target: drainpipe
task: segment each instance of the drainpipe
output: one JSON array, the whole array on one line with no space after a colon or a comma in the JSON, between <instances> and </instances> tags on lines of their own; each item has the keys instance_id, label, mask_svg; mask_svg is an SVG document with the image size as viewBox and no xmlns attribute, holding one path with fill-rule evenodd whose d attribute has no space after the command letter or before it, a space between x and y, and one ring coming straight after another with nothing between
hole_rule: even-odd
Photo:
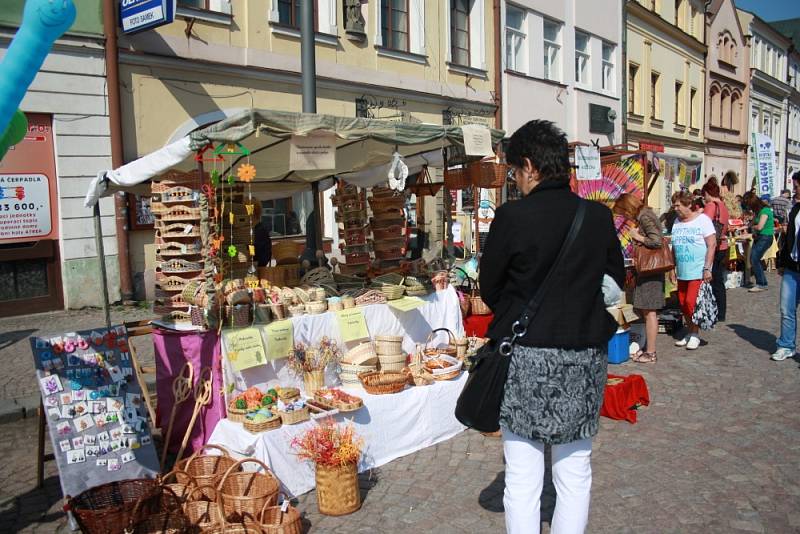
<instances>
[{"instance_id":1,"label":"drainpipe","mask_svg":"<svg viewBox=\"0 0 800 534\"><path fill-rule=\"evenodd\" d=\"M122 136L117 36L116 31L116 0L103 0L103 23L105 42L105 62L108 92L108 104L112 166L115 170L124 164ZM116 233L118 256L121 298L123 302L133 300L133 288L130 265L127 220L127 209L126 197L124 193L116 193L114 197Z\"/></svg>"},{"instance_id":2,"label":"drainpipe","mask_svg":"<svg viewBox=\"0 0 800 534\"><path fill-rule=\"evenodd\" d=\"M621 49L621 75L622 81L621 85L622 89L620 97L621 113L621 118L620 122L621 128L621 143L627 144L627 119L628 105L627 101L628 95L628 85L627 46L627 27L628 19L627 0L622 0L621 4L622 10Z\"/></svg>"},{"instance_id":3,"label":"drainpipe","mask_svg":"<svg viewBox=\"0 0 800 534\"><path fill-rule=\"evenodd\" d=\"M502 62L502 50L503 42L501 18L502 12L501 0L493 0L495 49L494 57L495 73L494 88L496 109L495 114L495 127L501 129L504 127L503 118L502 78L504 74ZM505 186L495 189L495 205L499 207L502 203L502 198ZM477 232L478 224L476 221L476 236L480 237Z\"/></svg>"}]
</instances>

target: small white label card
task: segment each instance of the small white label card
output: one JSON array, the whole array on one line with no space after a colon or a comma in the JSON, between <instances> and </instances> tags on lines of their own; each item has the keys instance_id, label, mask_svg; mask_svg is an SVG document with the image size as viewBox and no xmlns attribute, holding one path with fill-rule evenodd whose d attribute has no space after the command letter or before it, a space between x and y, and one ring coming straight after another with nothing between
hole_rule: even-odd
<instances>
[{"instance_id":1,"label":"small white label card","mask_svg":"<svg viewBox=\"0 0 800 534\"><path fill-rule=\"evenodd\" d=\"M59 445L60 449L62 452L66 452L72 449L71 443L69 439L66 439L61 441L60 440Z\"/></svg>"},{"instance_id":2,"label":"small white label card","mask_svg":"<svg viewBox=\"0 0 800 534\"><path fill-rule=\"evenodd\" d=\"M63 393L59 395L60 404L64 405L68 405L72 403L72 397L71 393Z\"/></svg>"},{"instance_id":3,"label":"small white label card","mask_svg":"<svg viewBox=\"0 0 800 534\"><path fill-rule=\"evenodd\" d=\"M72 405L64 405L61 409L61 418L66 419L71 419L75 417L75 410Z\"/></svg>"},{"instance_id":4,"label":"small white label card","mask_svg":"<svg viewBox=\"0 0 800 534\"><path fill-rule=\"evenodd\" d=\"M129 440L129 445L131 449L137 449L141 447L141 445L140 441L138 437L131 437Z\"/></svg>"},{"instance_id":5,"label":"small white label card","mask_svg":"<svg viewBox=\"0 0 800 534\"><path fill-rule=\"evenodd\" d=\"M98 445L100 448L100 454L103 455L107 454L111 452L112 452L111 446L111 442L107 440L100 440L98 441Z\"/></svg>"},{"instance_id":6,"label":"small white label card","mask_svg":"<svg viewBox=\"0 0 800 534\"><path fill-rule=\"evenodd\" d=\"M93 419L95 423L98 428L102 428L107 424L106 421L106 414L100 413L102 414L97 414L93 415Z\"/></svg>"},{"instance_id":7,"label":"small white label card","mask_svg":"<svg viewBox=\"0 0 800 534\"><path fill-rule=\"evenodd\" d=\"M110 438L113 440L117 440L122 438L123 432L121 427L117 427L112 429L109 431Z\"/></svg>"},{"instance_id":8,"label":"small white label card","mask_svg":"<svg viewBox=\"0 0 800 534\"><path fill-rule=\"evenodd\" d=\"M83 401L75 403L72 405L75 411L75 416L80 416L88 414L89 410L87 402ZM72 398L75 400L75 397Z\"/></svg>"},{"instance_id":9,"label":"small white label card","mask_svg":"<svg viewBox=\"0 0 800 534\"><path fill-rule=\"evenodd\" d=\"M95 426L95 422L90 414L87 414L77 418L74 420L76 427L79 432L85 431Z\"/></svg>"},{"instance_id":10,"label":"small white label card","mask_svg":"<svg viewBox=\"0 0 800 534\"><path fill-rule=\"evenodd\" d=\"M57 420L61 418L61 411L56 407L49 407L51 408L47 408L47 412L49 420Z\"/></svg>"},{"instance_id":11,"label":"small white label card","mask_svg":"<svg viewBox=\"0 0 800 534\"><path fill-rule=\"evenodd\" d=\"M108 441L111 439L109 433L106 431L105 431L98 433L96 436L97 440L102 441Z\"/></svg>"},{"instance_id":12,"label":"small white label card","mask_svg":"<svg viewBox=\"0 0 800 534\"><path fill-rule=\"evenodd\" d=\"M85 452L83 448L78 449L67 451L67 458L68 464L72 464L85 462L86 460Z\"/></svg>"},{"instance_id":13,"label":"small white label card","mask_svg":"<svg viewBox=\"0 0 800 534\"><path fill-rule=\"evenodd\" d=\"M119 366L110 366L108 370L112 380L117 383L124 381L125 377L122 371Z\"/></svg>"},{"instance_id":14,"label":"small white label card","mask_svg":"<svg viewBox=\"0 0 800 534\"><path fill-rule=\"evenodd\" d=\"M124 408L124 400L119 397L112 397L106 399L107 403L107 410L110 412L121 412Z\"/></svg>"},{"instance_id":15,"label":"small white label card","mask_svg":"<svg viewBox=\"0 0 800 534\"><path fill-rule=\"evenodd\" d=\"M126 398L128 406L134 409L139 409L142 405L142 398L141 394L135 393L127 393Z\"/></svg>"},{"instance_id":16,"label":"small white label card","mask_svg":"<svg viewBox=\"0 0 800 534\"><path fill-rule=\"evenodd\" d=\"M57 436L69 436L72 432L72 426L69 421L64 421L56 424Z\"/></svg>"},{"instance_id":17,"label":"small white label card","mask_svg":"<svg viewBox=\"0 0 800 534\"><path fill-rule=\"evenodd\" d=\"M132 452L128 451L128 452L123 453L120 458L123 464L130 462L135 460L135 454Z\"/></svg>"},{"instance_id":18,"label":"small white label card","mask_svg":"<svg viewBox=\"0 0 800 534\"><path fill-rule=\"evenodd\" d=\"M84 443L87 446L91 446L96 444L96 439L97 439L96 435L86 435L83 437Z\"/></svg>"},{"instance_id":19,"label":"small white label card","mask_svg":"<svg viewBox=\"0 0 800 534\"><path fill-rule=\"evenodd\" d=\"M108 459L108 463L107 467L108 471L119 471L122 467L121 463L119 459Z\"/></svg>"},{"instance_id":20,"label":"small white label card","mask_svg":"<svg viewBox=\"0 0 800 534\"><path fill-rule=\"evenodd\" d=\"M100 456L100 447L96 445L92 445L94 446L89 446L85 447L85 453L87 457L92 457L92 458Z\"/></svg>"},{"instance_id":21,"label":"small white label card","mask_svg":"<svg viewBox=\"0 0 800 534\"><path fill-rule=\"evenodd\" d=\"M112 440L110 443L110 447L112 452L116 452L122 448L121 440L117 439L116 440Z\"/></svg>"},{"instance_id":22,"label":"small white label card","mask_svg":"<svg viewBox=\"0 0 800 534\"><path fill-rule=\"evenodd\" d=\"M56 395L51 395L45 398L45 406L49 408L50 407L58 407L59 405L59 397Z\"/></svg>"},{"instance_id":23,"label":"small white label card","mask_svg":"<svg viewBox=\"0 0 800 534\"><path fill-rule=\"evenodd\" d=\"M73 448L77 449L79 448L83 448L84 446L84 439L81 435L76 437L72 438L71 443Z\"/></svg>"},{"instance_id":24,"label":"small white label card","mask_svg":"<svg viewBox=\"0 0 800 534\"><path fill-rule=\"evenodd\" d=\"M152 440L150 435L146 435L141 437L141 444L144 445L148 445L150 444Z\"/></svg>"},{"instance_id":25,"label":"small white label card","mask_svg":"<svg viewBox=\"0 0 800 534\"><path fill-rule=\"evenodd\" d=\"M96 462L96 466L101 466L105 467L107 464L108 459L97 459Z\"/></svg>"},{"instance_id":26,"label":"small white label card","mask_svg":"<svg viewBox=\"0 0 800 534\"><path fill-rule=\"evenodd\" d=\"M63 389L60 379L58 375L50 375L40 379L41 388L47 396L55 393L61 392Z\"/></svg>"},{"instance_id":27,"label":"small white label card","mask_svg":"<svg viewBox=\"0 0 800 534\"><path fill-rule=\"evenodd\" d=\"M86 391L84 390L73 390L72 392L72 396L73 402L81 401L85 401L86 399Z\"/></svg>"}]
</instances>

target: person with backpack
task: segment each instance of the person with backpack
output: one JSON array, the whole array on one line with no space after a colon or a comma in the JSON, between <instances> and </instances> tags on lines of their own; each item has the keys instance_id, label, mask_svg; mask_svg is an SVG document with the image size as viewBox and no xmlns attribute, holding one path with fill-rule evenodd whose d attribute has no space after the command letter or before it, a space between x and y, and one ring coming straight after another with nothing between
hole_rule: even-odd
<instances>
[{"instance_id":1,"label":"person with backpack","mask_svg":"<svg viewBox=\"0 0 800 534\"><path fill-rule=\"evenodd\" d=\"M727 237L730 215L727 207L720 197L720 188L714 176L702 187L705 203L704 213L711 219L716 231L717 246L714 257L712 269L712 289L718 308L718 321L725 321L727 304L725 283L727 274L727 265L729 254L729 246Z\"/></svg>"}]
</instances>

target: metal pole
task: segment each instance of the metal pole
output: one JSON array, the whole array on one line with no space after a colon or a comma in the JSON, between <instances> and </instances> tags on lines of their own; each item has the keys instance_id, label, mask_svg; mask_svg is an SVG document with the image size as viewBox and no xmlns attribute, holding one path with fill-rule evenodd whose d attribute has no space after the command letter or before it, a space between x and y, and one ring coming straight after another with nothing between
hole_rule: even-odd
<instances>
[{"instance_id":1,"label":"metal pole","mask_svg":"<svg viewBox=\"0 0 800 534\"><path fill-rule=\"evenodd\" d=\"M315 52L315 33L313 9L314 0L301 0L301 65L302 87L302 111L305 113L317 113L316 96L316 75Z\"/></svg>"},{"instance_id":2,"label":"metal pole","mask_svg":"<svg viewBox=\"0 0 800 534\"><path fill-rule=\"evenodd\" d=\"M100 213L100 200L94 205L94 211L93 215L94 221L96 249L100 270L100 280L101 284L103 308L105 316L106 327L111 328L110 308L109 303L107 275L105 262L103 238Z\"/></svg>"}]
</instances>

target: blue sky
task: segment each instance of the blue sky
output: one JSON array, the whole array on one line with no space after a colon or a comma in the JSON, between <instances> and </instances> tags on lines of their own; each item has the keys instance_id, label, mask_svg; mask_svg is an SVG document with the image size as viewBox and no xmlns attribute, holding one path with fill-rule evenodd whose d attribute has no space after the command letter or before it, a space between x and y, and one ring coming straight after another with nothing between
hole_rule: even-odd
<instances>
[{"instance_id":1,"label":"blue sky","mask_svg":"<svg viewBox=\"0 0 800 534\"><path fill-rule=\"evenodd\" d=\"M764 20L767 21L781 20L793 18L800 18L800 0L734 0L737 7L744 10L754 13Z\"/></svg>"}]
</instances>

